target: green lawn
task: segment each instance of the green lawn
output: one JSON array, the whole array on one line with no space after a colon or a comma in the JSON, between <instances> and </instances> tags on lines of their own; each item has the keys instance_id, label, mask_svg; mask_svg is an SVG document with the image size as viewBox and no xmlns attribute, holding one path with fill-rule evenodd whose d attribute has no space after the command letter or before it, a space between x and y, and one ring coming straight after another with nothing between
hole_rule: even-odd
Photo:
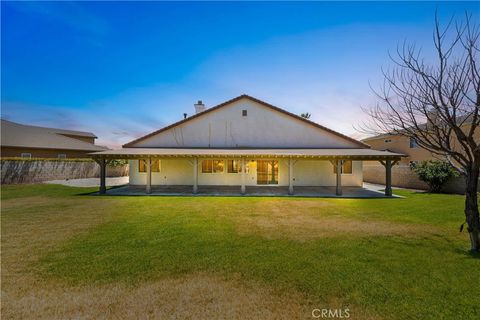
<instances>
[{"instance_id":1,"label":"green lawn","mask_svg":"<svg viewBox=\"0 0 480 320\"><path fill-rule=\"evenodd\" d=\"M104 197L84 195L93 189L73 188L52 185L2 186L2 311L11 316L57 317L64 312L55 305L62 300L62 292L88 292L94 300L93 290L121 286L127 293L152 284L160 284L197 275L236 284L244 290L231 300L218 301L217 312L222 315L239 295L249 296L251 290L268 290L272 305L258 306L265 314L252 314L238 306L236 318L278 318L283 304L272 301L286 299L302 306L299 318L311 318L309 311L314 308L350 308L351 318L406 319L476 319L480 313L480 259L467 253L467 234L458 232L458 227L464 220L462 211L463 197L455 195L439 195L397 191L404 199L337 199L230 197ZM36 297L37 309L18 299L30 290L39 291ZM105 304L120 315L124 298L115 296ZM188 314L190 304L180 306L167 295L162 301ZM91 317L90 311L78 310L82 302L68 308L80 316ZM190 300L195 317L204 318L196 308ZM44 290L49 300L38 298ZM94 303L87 293L85 303ZM215 295L210 300L221 299Z\"/></svg>"}]
</instances>

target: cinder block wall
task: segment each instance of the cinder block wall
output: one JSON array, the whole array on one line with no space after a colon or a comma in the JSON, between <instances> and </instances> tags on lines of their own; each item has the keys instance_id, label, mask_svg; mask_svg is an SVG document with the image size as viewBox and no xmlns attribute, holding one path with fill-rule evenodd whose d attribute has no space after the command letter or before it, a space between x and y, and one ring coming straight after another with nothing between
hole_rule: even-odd
<instances>
[{"instance_id":1,"label":"cinder block wall","mask_svg":"<svg viewBox=\"0 0 480 320\"><path fill-rule=\"evenodd\" d=\"M1 184L12 184L35 183L52 180L73 179L99 177L100 169L99 165L93 161L51 160L1 160ZM123 166L112 167L107 166L107 176L112 177L124 176L128 175L128 164Z\"/></svg>"},{"instance_id":2,"label":"cinder block wall","mask_svg":"<svg viewBox=\"0 0 480 320\"><path fill-rule=\"evenodd\" d=\"M412 171L408 165L396 165L392 167L392 186L415 189L426 190L428 189L427 184L418 179L417 175ZM363 167L363 177L365 182L380 184L385 184L385 169L383 165L371 164L365 163ZM464 177L458 177L452 179L447 183L442 191L448 193L453 193L464 194L465 182Z\"/></svg>"}]
</instances>

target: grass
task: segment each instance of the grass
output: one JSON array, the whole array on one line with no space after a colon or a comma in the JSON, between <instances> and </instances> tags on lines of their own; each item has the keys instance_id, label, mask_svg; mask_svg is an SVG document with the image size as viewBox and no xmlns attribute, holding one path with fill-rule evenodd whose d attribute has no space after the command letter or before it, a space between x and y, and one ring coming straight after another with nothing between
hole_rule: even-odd
<instances>
[{"instance_id":1,"label":"grass","mask_svg":"<svg viewBox=\"0 0 480 320\"><path fill-rule=\"evenodd\" d=\"M99 197L84 195L93 189L45 185L2 187L2 314L13 317L53 318L68 317L145 317L220 318L310 318L312 308L349 308L352 319L436 319L441 318L476 319L480 311L476 298L479 294L480 258L467 254L467 234L458 232L458 227L463 221L463 197L455 195L440 195L398 191L405 199L338 199L207 197Z\"/></svg>"}]
</instances>

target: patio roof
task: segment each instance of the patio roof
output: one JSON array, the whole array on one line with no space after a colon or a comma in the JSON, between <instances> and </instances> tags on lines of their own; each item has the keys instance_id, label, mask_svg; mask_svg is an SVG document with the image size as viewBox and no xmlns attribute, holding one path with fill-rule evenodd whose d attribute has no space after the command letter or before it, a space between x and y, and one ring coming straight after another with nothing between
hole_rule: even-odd
<instances>
[{"instance_id":1,"label":"patio roof","mask_svg":"<svg viewBox=\"0 0 480 320\"><path fill-rule=\"evenodd\" d=\"M297 158L330 159L374 160L400 160L401 157L406 157L406 155L387 151L383 151L368 149L270 149L240 149L242 148L228 149L200 148L125 148L117 150L109 150L100 152L90 153L93 158L104 158L108 159L121 158L125 159L132 158L159 157L163 158L210 157L232 157L281 158Z\"/></svg>"}]
</instances>

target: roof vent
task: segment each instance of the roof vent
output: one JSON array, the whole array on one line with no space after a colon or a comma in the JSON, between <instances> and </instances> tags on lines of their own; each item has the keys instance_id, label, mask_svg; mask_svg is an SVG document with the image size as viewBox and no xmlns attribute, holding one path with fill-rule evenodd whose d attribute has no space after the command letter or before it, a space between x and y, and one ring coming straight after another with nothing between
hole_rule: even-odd
<instances>
[{"instance_id":1,"label":"roof vent","mask_svg":"<svg viewBox=\"0 0 480 320\"><path fill-rule=\"evenodd\" d=\"M199 101L195 104L194 105L196 114L197 114L201 112L205 111L205 109L206 109L204 104L203 104L202 100L197 100Z\"/></svg>"}]
</instances>

